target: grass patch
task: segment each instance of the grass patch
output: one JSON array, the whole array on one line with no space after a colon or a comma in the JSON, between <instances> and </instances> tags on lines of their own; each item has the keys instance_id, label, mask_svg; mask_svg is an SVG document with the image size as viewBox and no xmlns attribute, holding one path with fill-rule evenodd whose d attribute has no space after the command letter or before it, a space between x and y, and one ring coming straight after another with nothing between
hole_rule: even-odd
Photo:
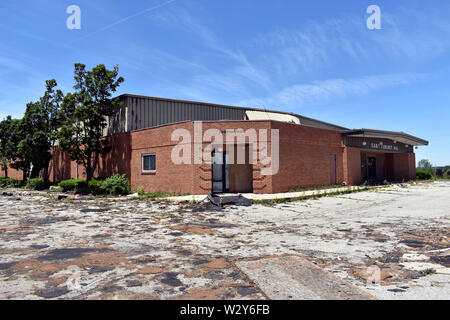
<instances>
[{"instance_id":1,"label":"grass patch","mask_svg":"<svg viewBox=\"0 0 450 320\"><path fill-rule=\"evenodd\" d=\"M381 187L363 187L365 188L355 189L351 189L320 194L320 193L310 195L306 195L297 197L277 199L265 200L254 200L254 204L261 204L266 205L284 203L292 202L301 201L312 199L317 199L322 197L342 195L361 192L377 189Z\"/></svg>"},{"instance_id":2,"label":"grass patch","mask_svg":"<svg viewBox=\"0 0 450 320\"><path fill-rule=\"evenodd\" d=\"M154 192L144 192L141 190L138 191L138 196L130 198L132 199L143 200L153 200L159 198L171 197L178 196L186 196L190 194L175 193L162 191L159 191L161 190Z\"/></svg>"},{"instance_id":3,"label":"grass patch","mask_svg":"<svg viewBox=\"0 0 450 320\"><path fill-rule=\"evenodd\" d=\"M289 193L298 192L314 191L319 190L323 190L339 188L345 187L347 186L341 185L325 185L323 186L305 187L298 187L294 189L292 189L288 191Z\"/></svg>"},{"instance_id":4,"label":"grass patch","mask_svg":"<svg viewBox=\"0 0 450 320\"><path fill-rule=\"evenodd\" d=\"M436 270L432 268L428 268L426 269L425 269L419 272L424 276L434 274L436 274Z\"/></svg>"}]
</instances>

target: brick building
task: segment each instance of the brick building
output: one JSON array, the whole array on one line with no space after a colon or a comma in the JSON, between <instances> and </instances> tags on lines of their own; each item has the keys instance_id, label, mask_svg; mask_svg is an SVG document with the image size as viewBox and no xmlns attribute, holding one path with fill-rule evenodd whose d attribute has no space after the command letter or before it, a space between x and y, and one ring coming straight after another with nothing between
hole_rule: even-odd
<instances>
[{"instance_id":1,"label":"brick building","mask_svg":"<svg viewBox=\"0 0 450 320\"><path fill-rule=\"evenodd\" d=\"M141 185L147 191L163 191L196 194L206 194L212 192L234 192L274 193L288 191L295 188L339 184L358 185L366 181L374 183L415 179L415 161L414 146L429 145L427 141L404 133L366 129L353 130L295 114L264 110L132 95L123 95L117 98L124 102L114 115L108 119L108 126L105 130L105 139L109 139L114 149L101 160L95 176L105 177L115 173L126 174L134 191ZM57 152L51 167L51 179L57 181L85 176L83 168L73 163L65 153ZM227 133L239 133L241 139L219 141L211 147L210 131L228 138ZM174 151L181 148L184 161L180 164L173 160ZM22 173L9 168L9 177L22 178ZM174 138L174 132L181 132L191 139ZM201 157L210 158L200 162L195 150L201 150ZM260 154L266 154L271 161L261 158ZM271 166L272 174L265 173ZM273 170L275 158L277 169ZM276 138L270 133L277 132ZM238 159L243 154L245 158Z\"/></svg>"}]
</instances>

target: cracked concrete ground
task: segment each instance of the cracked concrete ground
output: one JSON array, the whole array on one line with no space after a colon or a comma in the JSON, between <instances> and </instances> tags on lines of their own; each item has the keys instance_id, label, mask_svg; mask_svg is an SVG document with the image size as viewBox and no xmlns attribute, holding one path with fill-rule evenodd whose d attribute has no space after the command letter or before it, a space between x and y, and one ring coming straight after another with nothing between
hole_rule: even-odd
<instances>
[{"instance_id":1,"label":"cracked concrete ground","mask_svg":"<svg viewBox=\"0 0 450 320\"><path fill-rule=\"evenodd\" d=\"M140 200L89 199L72 201L58 200L56 195L10 189L0 191L0 299L271 299L286 298L277 294L285 287L293 286L292 277L280 273L295 269L297 279L302 277L301 269L283 265L283 271L272 272L277 264L271 260L299 256L376 298L383 299L450 299L450 271L449 233L450 181L424 184L392 186L381 190L295 202L239 207L230 206L220 211L199 205L185 204L177 205L162 201ZM381 283L369 283L367 268L378 267ZM309 297L320 298L329 297L315 293ZM304 292L300 292L298 298L309 298ZM271 281L281 290L272 290ZM288 260L297 263L297 258Z\"/></svg>"}]
</instances>

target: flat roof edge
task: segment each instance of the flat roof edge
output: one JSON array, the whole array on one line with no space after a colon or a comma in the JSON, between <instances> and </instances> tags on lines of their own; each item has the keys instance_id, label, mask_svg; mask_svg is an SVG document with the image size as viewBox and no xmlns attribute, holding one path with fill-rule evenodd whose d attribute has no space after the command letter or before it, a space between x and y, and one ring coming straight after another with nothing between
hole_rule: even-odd
<instances>
[{"instance_id":1,"label":"flat roof edge","mask_svg":"<svg viewBox=\"0 0 450 320\"><path fill-rule=\"evenodd\" d=\"M418 145L422 145L426 146L429 145L429 141L420 138L406 133L404 132L388 131L384 130L368 129L363 128L361 129L356 129L350 130L343 132L343 135L353 135L357 134L370 135L378 135L383 136L387 138L391 137L392 138L402 138L413 141L414 142Z\"/></svg>"}]
</instances>

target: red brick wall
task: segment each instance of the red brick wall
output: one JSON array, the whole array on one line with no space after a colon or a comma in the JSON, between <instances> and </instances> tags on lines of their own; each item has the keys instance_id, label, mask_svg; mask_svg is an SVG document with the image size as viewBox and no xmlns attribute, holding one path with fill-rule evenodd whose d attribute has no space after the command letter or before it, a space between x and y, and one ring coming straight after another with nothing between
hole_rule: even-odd
<instances>
[{"instance_id":1,"label":"red brick wall","mask_svg":"<svg viewBox=\"0 0 450 320\"><path fill-rule=\"evenodd\" d=\"M340 132L274 121L211 121L202 123L202 135L207 129L214 128L220 130L224 136L227 129L241 129L246 130L253 128L257 132L261 129L278 129L280 134L279 172L273 176L261 176L262 163L258 162L253 165L253 193L268 193L285 192L298 187L330 185L330 155L336 155L336 184L346 181L350 186L361 183L360 150L356 148L344 148ZM190 164L175 165L171 160L172 149L179 143L170 141L174 129L185 129L191 134L191 163L194 159L194 122L184 122L135 132L108 137L113 147L112 152L104 157L101 157L96 176L109 176L115 173L126 174L134 191L140 185L147 191L163 191L196 194L208 194L212 188L212 170L210 164ZM390 172L394 180L415 179L415 154L386 154L385 161L386 173ZM77 165L65 154L57 151L55 156L56 170L51 167L50 178L58 181L76 177ZM156 153L156 173L143 173L141 169L142 163L141 156L147 153ZM22 172L10 168L9 177L22 179ZM86 178L83 167L78 165L78 178ZM269 133L267 143L270 156L271 142ZM205 141L203 148L210 143Z\"/></svg>"},{"instance_id":2,"label":"red brick wall","mask_svg":"<svg viewBox=\"0 0 450 320\"><path fill-rule=\"evenodd\" d=\"M221 131L225 140L226 130L229 129L241 129L245 131L251 129L255 129L259 143L259 139L258 132L263 129L270 131L272 121L215 121L209 121L207 122L203 122L203 132L209 129L217 129ZM193 192L196 194L202 194L211 192L212 186L211 180L212 178L212 172L211 165L204 164L202 165L196 165L194 169L195 170L194 179L194 188ZM259 161L253 165L253 193L272 193L272 176L263 176L260 171L263 166ZM269 132L267 144L270 156L270 134ZM206 147L210 143L204 143L202 147Z\"/></svg>"},{"instance_id":3,"label":"red brick wall","mask_svg":"<svg viewBox=\"0 0 450 320\"><path fill-rule=\"evenodd\" d=\"M397 181L415 179L415 153L394 153L393 156L393 166L394 180Z\"/></svg>"},{"instance_id":4,"label":"red brick wall","mask_svg":"<svg viewBox=\"0 0 450 320\"><path fill-rule=\"evenodd\" d=\"M331 171L330 160L330 155L336 155L336 183L341 184L344 180L343 157L344 148L343 147L341 134L336 131L329 130L278 122L272 122L272 128L280 130L280 169L278 174L272 177L272 191L275 193L288 191L297 187L306 187L326 185L330 184Z\"/></svg>"},{"instance_id":5,"label":"red brick wall","mask_svg":"<svg viewBox=\"0 0 450 320\"><path fill-rule=\"evenodd\" d=\"M71 178L71 169L70 171L71 161L69 156L67 153L63 152L58 148L55 148L54 153L54 159L50 163L49 173L49 177L51 181L59 181Z\"/></svg>"},{"instance_id":6,"label":"red brick wall","mask_svg":"<svg viewBox=\"0 0 450 320\"><path fill-rule=\"evenodd\" d=\"M8 177L14 179L22 180L23 178L23 173L21 170L17 170L12 168L8 165ZM5 170L1 169L0 170L0 176L5 177Z\"/></svg>"},{"instance_id":7,"label":"red brick wall","mask_svg":"<svg viewBox=\"0 0 450 320\"><path fill-rule=\"evenodd\" d=\"M409 179L414 180L412 179L416 179L416 164L415 153L410 153L408 154L409 168Z\"/></svg>"},{"instance_id":8,"label":"red brick wall","mask_svg":"<svg viewBox=\"0 0 450 320\"><path fill-rule=\"evenodd\" d=\"M344 150L343 159L344 181L349 185L357 185L361 184L361 152L359 148L345 147Z\"/></svg>"},{"instance_id":9,"label":"red brick wall","mask_svg":"<svg viewBox=\"0 0 450 320\"><path fill-rule=\"evenodd\" d=\"M131 174L130 179L131 185L134 190L140 185L147 191L155 191L159 190L172 192L196 194L209 194L212 190L212 170L210 164L190 164L175 165L171 160L171 154L173 149L179 142L171 142L171 136L174 130L179 129L185 129L191 134L191 163L194 163L194 122L185 122L131 133ZM220 130L225 138L226 129L243 129L244 131L250 128L257 130L270 127L270 121L259 121L251 123L247 121L220 121L216 122L202 122L202 136L206 130L214 128ZM271 177L261 177L259 171L259 166L255 165L253 169L254 188L254 192L264 193L272 191ZM141 169L142 163L142 155L148 153L156 153L156 173L143 173ZM203 142L204 149L210 142Z\"/></svg>"},{"instance_id":10,"label":"red brick wall","mask_svg":"<svg viewBox=\"0 0 450 320\"><path fill-rule=\"evenodd\" d=\"M129 178L131 175L131 169L130 165L131 153L131 133L125 133L108 137L109 142L112 147L111 152L105 155L100 157L98 167L95 173L95 176L100 177L107 177L117 173L123 175L121 174L126 174ZM84 171L85 171L79 168L79 172Z\"/></svg>"},{"instance_id":11,"label":"red brick wall","mask_svg":"<svg viewBox=\"0 0 450 320\"><path fill-rule=\"evenodd\" d=\"M126 133L113 136L107 137L112 147L112 151L104 156L100 156L98 165L94 175L96 177L107 177L116 173L123 174L127 174L128 178L130 175L129 170L130 168L129 163L131 146L129 133ZM75 161L71 161L68 153L62 151L57 147L54 154L55 167L51 161L50 165L50 181L58 181L74 178L86 179L86 174L83 165L77 165ZM78 168L78 176L77 173L77 166Z\"/></svg>"},{"instance_id":12,"label":"red brick wall","mask_svg":"<svg viewBox=\"0 0 450 320\"><path fill-rule=\"evenodd\" d=\"M163 191L194 194L193 187L193 182L194 166L185 164L179 165L175 165L171 160L172 149L178 143L171 141L172 132L176 129L187 129L192 135L193 131L193 122L188 122L179 124L169 125L157 128L132 132L131 137L130 181L132 189L135 190L141 185L147 191L152 192L160 190ZM142 173L142 154L156 153L156 173Z\"/></svg>"}]
</instances>

